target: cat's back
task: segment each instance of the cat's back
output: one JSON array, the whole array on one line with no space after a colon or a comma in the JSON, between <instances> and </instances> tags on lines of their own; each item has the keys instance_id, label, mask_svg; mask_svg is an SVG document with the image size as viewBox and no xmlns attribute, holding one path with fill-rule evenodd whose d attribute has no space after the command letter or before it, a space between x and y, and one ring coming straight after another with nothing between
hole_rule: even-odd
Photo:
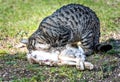
<instances>
[{"instance_id":1,"label":"cat's back","mask_svg":"<svg viewBox=\"0 0 120 82\"><path fill-rule=\"evenodd\" d=\"M68 15L73 14L82 13L80 14L84 14L95 13L88 7L84 6L80 4L70 4L66 5L62 7L61 8L56 10L53 14L54 15L62 14L63 13Z\"/></svg>"},{"instance_id":2,"label":"cat's back","mask_svg":"<svg viewBox=\"0 0 120 82\"><path fill-rule=\"evenodd\" d=\"M84 25L86 25L92 21L100 22L99 21L99 20L94 11L92 10L88 7L78 4L69 4L67 5L66 5L58 9L51 15L45 18L41 23L41 25L45 25L45 26L49 25L57 27L62 26L68 25L69 26L72 28L81 27L79 28L83 27L87 27Z\"/></svg>"}]
</instances>

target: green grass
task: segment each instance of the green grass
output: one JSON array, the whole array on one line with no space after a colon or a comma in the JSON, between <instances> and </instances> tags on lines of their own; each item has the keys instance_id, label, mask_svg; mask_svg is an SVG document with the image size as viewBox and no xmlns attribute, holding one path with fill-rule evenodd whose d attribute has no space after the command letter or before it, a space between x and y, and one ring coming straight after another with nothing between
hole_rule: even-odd
<instances>
[{"instance_id":1,"label":"green grass","mask_svg":"<svg viewBox=\"0 0 120 82\"><path fill-rule=\"evenodd\" d=\"M19 39L30 36L38 27L40 23L44 18L45 17L50 15L57 9L66 4L73 3L83 4L84 5L89 7L96 12L96 13L100 20L101 26L101 34L102 38L106 40L104 37L105 36L110 36L110 34L114 32L115 33L120 31L120 22L119 24L120 18L120 1L118 0L0 0L0 43L2 43L3 42L5 43L3 47L1 49L1 45L3 44L0 44L0 59L5 61L5 65L8 66L19 67L19 63L16 61L19 60L26 61L25 57L26 57L24 53L18 53L14 56L4 56L2 55L9 54L9 49L10 51L13 47L13 46L10 41L6 43L5 42L6 41L9 39L15 39L15 42L19 41ZM110 57L111 61L110 60L100 64L99 68L100 68L97 72L89 71L80 71L75 69L77 68L73 67L69 67L65 66L61 67L50 67L50 68L46 66L40 67L37 65L33 65L25 64L25 69L29 70L33 72L36 72L36 75L34 75L30 78L24 77L19 79L18 77L14 77L13 82L35 82L42 81L40 82L49 81L56 82L64 80L69 82L74 82L78 81L83 82L87 82L91 77L96 79L95 81L99 79L104 79L108 74L109 76L114 69L115 69L116 65L119 62L116 60L112 60L112 56L114 55L107 55L107 57L98 55L94 55L93 60L90 60L95 64L100 62L104 62L103 61L102 59L107 60L104 58ZM120 53L119 50L117 53L114 49L107 53L105 54L115 54ZM0 69L4 68L0 63ZM113 63L110 65L109 61ZM0 78L0 80L1 82L3 78Z\"/></svg>"},{"instance_id":2,"label":"green grass","mask_svg":"<svg viewBox=\"0 0 120 82\"><path fill-rule=\"evenodd\" d=\"M102 30L106 30L104 31L107 32L110 30L114 30L114 31L118 29L118 26L113 22L113 19L117 19L115 18L119 17L120 11L119 11L120 9L119 4L120 6L120 2L119 2L112 0L105 1L103 0L96 0L98 1L90 0L89 1L87 0L54 0L55 1L51 0L17 0L0 0L0 33L1 39L7 36L10 37L17 37L15 36L21 37L29 35L36 30L39 25L40 21L45 17L51 14L57 9L66 4L71 3L77 3L82 4L88 6L95 11L100 19L101 23ZM116 26L117 28L115 28Z\"/></svg>"}]
</instances>

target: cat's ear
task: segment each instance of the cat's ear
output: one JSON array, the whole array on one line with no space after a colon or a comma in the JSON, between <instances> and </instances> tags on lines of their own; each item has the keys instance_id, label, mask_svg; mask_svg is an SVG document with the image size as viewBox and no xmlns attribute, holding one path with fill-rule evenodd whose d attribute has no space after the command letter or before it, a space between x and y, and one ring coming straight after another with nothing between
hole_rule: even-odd
<instances>
[{"instance_id":1,"label":"cat's ear","mask_svg":"<svg viewBox=\"0 0 120 82\"><path fill-rule=\"evenodd\" d=\"M28 44L28 39L21 39L21 41L20 42L24 44Z\"/></svg>"}]
</instances>

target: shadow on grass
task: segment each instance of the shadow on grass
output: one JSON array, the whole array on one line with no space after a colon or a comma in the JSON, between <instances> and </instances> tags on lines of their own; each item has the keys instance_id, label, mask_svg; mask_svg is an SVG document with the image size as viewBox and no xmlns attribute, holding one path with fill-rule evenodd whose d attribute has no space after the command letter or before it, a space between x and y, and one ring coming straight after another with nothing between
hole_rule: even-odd
<instances>
[{"instance_id":1,"label":"shadow on grass","mask_svg":"<svg viewBox=\"0 0 120 82\"><path fill-rule=\"evenodd\" d=\"M110 75L110 74L114 75L114 72L116 76L117 72L119 72L118 68L119 66L119 60L113 59L116 57L120 57L120 40L110 39L105 42L106 43L111 44L113 48L113 49L107 52L108 55L104 56L105 55L99 56L101 55L92 55L93 59L92 62L98 67L92 71L84 71L82 72L75 69L77 68L71 67L56 67L40 66L36 64L34 65L30 65L27 60L26 57L26 53L18 52L20 53L12 54L4 53L4 55L0 55L0 81L9 81L14 80L18 81L20 79L25 80L22 82L28 82L32 80L33 81L44 81L49 80L53 81L53 79L57 81L59 81L61 79L65 79L67 81L76 80L74 79L79 80L85 78L86 78L89 82L90 78L94 78L94 81L96 81L102 78L102 79L106 79L113 76ZM116 74L115 72L117 70ZM96 77L96 78L93 77L97 76ZM72 78L71 80L69 79ZM111 77L110 79L112 79Z\"/></svg>"},{"instance_id":2,"label":"shadow on grass","mask_svg":"<svg viewBox=\"0 0 120 82\"><path fill-rule=\"evenodd\" d=\"M118 39L114 39L112 38L106 41L106 42L112 45L113 48L111 48L113 49L107 52L109 54L120 58L120 40Z\"/></svg>"},{"instance_id":3,"label":"shadow on grass","mask_svg":"<svg viewBox=\"0 0 120 82\"><path fill-rule=\"evenodd\" d=\"M25 53L10 54L7 54L7 53L3 55L0 55L0 82L3 81L10 81L26 77L26 78L30 78L31 77L34 75L34 71L29 70L27 69L26 68L28 64L28 62L26 58Z\"/></svg>"}]
</instances>

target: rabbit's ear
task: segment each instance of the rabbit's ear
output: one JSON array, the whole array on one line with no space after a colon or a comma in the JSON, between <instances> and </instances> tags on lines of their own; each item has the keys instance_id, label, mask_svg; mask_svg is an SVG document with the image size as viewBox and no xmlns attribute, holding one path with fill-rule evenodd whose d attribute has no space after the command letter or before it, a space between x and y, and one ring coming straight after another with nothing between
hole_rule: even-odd
<instances>
[{"instance_id":1,"label":"rabbit's ear","mask_svg":"<svg viewBox=\"0 0 120 82\"><path fill-rule=\"evenodd\" d=\"M24 44L28 44L28 39L22 39L20 42Z\"/></svg>"}]
</instances>

